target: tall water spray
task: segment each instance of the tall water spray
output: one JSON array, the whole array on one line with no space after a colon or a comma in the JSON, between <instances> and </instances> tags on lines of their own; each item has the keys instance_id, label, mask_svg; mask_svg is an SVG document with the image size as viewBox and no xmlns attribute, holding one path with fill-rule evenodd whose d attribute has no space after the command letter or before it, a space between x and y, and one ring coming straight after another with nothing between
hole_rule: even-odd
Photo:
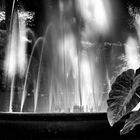
<instances>
[{"instance_id":1,"label":"tall water spray","mask_svg":"<svg viewBox=\"0 0 140 140\"><path fill-rule=\"evenodd\" d=\"M103 59L101 46L103 46L103 40L98 42L98 38L108 32L109 28L109 21L107 16L108 10L103 0L100 0L96 3L88 0L86 1L78 1L76 2L60 0L58 8L49 18L45 34L37 38L34 43L31 43L30 53L26 48L28 40L26 36L27 32L26 23L20 21L19 11L16 6L16 1L14 1L11 17L9 38L6 52L5 65L5 73L11 86L10 104L9 111L12 112L14 97L16 96L15 92L18 92L20 107L20 112L26 111L26 108L30 108L28 105L28 101L32 99L33 103L30 101L32 111L35 112L41 111L50 113L55 112L72 112L83 111L87 112L100 111L103 95L102 95L104 88L104 78L107 79L108 85L110 80L109 74L105 71L105 75L103 70L101 70L107 66L103 66ZM84 26L80 31L76 16L72 9L75 3L84 22ZM19 85L21 90L15 91L19 83Z\"/></svg>"},{"instance_id":2,"label":"tall water spray","mask_svg":"<svg viewBox=\"0 0 140 140\"><path fill-rule=\"evenodd\" d=\"M6 54L5 61L5 74L7 78L7 79L11 85L10 92L10 99L9 112L12 112L14 96L15 88L15 83L16 75L18 75L23 78L26 68L26 41L27 43L26 36L26 32L25 23L19 19L19 12L17 8L17 4L16 0L14 0L13 3L12 11L11 13L11 17L9 31L8 41Z\"/></svg>"}]
</instances>

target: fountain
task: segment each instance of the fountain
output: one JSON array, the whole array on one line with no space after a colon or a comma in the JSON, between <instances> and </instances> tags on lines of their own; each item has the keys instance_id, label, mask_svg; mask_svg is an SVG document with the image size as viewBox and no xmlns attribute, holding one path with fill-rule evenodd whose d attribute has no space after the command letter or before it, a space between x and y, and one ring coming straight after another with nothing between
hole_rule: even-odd
<instances>
[{"instance_id":1,"label":"fountain","mask_svg":"<svg viewBox=\"0 0 140 140\"><path fill-rule=\"evenodd\" d=\"M6 78L9 82L11 85L10 95L10 99L9 112L12 112L13 98L14 100L15 84L16 74L18 73L20 77L24 77L23 76L25 72L26 66L26 42L24 37L26 37L26 32L25 25L19 21L18 15L18 11L16 5L16 1L13 1L13 5L11 14L11 18L9 32L8 43L7 47L7 51L5 61L5 74L7 78Z\"/></svg>"},{"instance_id":2,"label":"fountain","mask_svg":"<svg viewBox=\"0 0 140 140\"><path fill-rule=\"evenodd\" d=\"M111 20L112 20L110 4L109 0L105 3L101 0L97 2L86 0L83 2L79 0L75 2L70 1L58 0L56 9L47 17L47 22L45 31L41 36L37 36L33 29L26 24L26 20L23 21L24 9L20 17L21 11L19 9L20 1L13 0L13 5L11 13L10 26L8 32L8 42L5 50L6 54L4 60L4 79L6 88L5 92L10 93L9 106L8 112L32 112L37 113L41 112L46 113L57 113L84 112L105 112L107 106L106 101L107 97L107 93L110 88L112 80L115 77L121 72L123 68L132 68L134 69L138 67L139 55L138 48L135 47L138 45L137 37L129 36L125 44L121 43L124 49L118 48L119 44L105 43L105 37L110 33L111 27ZM137 15L135 27L139 38L139 16ZM122 54L126 56L118 59ZM135 62L134 64L133 58L135 58ZM135 52L132 55L131 51ZM83 26L78 26L83 24Z\"/></svg>"},{"instance_id":3,"label":"fountain","mask_svg":"<svg viewBox=\"0 0 140 140\"><path fill-rule=\"evenodd\" d=\"M9 87L10 85L10 97L9 112L19 111L22 112L27 112L28 108L32 112L45 112L50 113L57 112L63 112L67 113L72 112L93 112L100 111L106 109L101 109L102 101L102 93L104 89L102 83L102 78L101 76L103 72L98 70L102 62L94 60L98 57L96 53L101 53L101 48L97 49L95 48L96 46L92 42L88 41L93 34L94 36L94 40L98 38L94 33L89 33L88 29L91 25L94 27L90 27L93 29L96 25L92 25L94 22L87 18L79 11L83 17L85 21L86 28L82 32L79 32L77 23L73 12L70 14L72 7L74 3L70 1L66 2L62 0L59 1L59 12L54 12L54 16L50 16L50 22L47 26L46 31L44 36L38 37L32 45L30 49L30 55L28 50L28 44L30 43L30 39L28 39L28 35L31 30L27 28L26 21L21 20L19 16L20 12L18 8L18 1L14 0L12 9L11 16L8 41L5 60L5 77ZM102 13L105 9L101 0L99 3L100 7L101 5ZM18 107L17 111L13 109L14 103L15 101ZM78 1L77 5L80 6L80 1ZM92 16L91 11L87 11L91 14L89 17ZM104 15L104 19L106 22L106 15ZM91 10L83 7L84 10ZM96 6L93 2L91 6ZM96 22L101 22L99 18ZM103 26L100 23L99 26ZM96 44L97 46L102 44ZM106 79L110 77L105 77ZM20 90L18 89L20 86Z\"/></svg>"},{"instance_id":4,"label":"fountain","mask_svg":"<svg viewBox=\"0 0 140 140\"><path fill-rule=\"evenodd\" d=\"M140 15L139 11L132 7L136 1L128 8L128 1L118 0L76 0L47 0L43 1L39 0L3 0L0 3L7 1L13 4L7 3L9 10L0 9L0 123L1 139L50 139L108 139L112 139L112 133L115 139L139 139L139 128L136 128L131 134L120 137L118 133L120 127L124 122L123 118L112 130L109 126L106 115L108 92L111 88L111 85L117 76L123 71L129 68L136 69L139 67L140 53ZM135 109L136 111L139 107L139 104ZM123 3L126 7L121 6ZM132 22L127 23L128 20Z\"/></svg>"}]
</instances>

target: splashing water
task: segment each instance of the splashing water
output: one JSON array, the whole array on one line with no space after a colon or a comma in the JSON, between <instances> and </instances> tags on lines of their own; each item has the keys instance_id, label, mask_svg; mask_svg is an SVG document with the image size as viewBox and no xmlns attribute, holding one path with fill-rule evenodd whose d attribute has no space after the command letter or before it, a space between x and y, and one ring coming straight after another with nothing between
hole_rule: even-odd
<instances>
[{"instance_id":1,"label":"splashing water","mask_svg":"<svg viewBox=\"0 0 140 140\"><path fill-rule=\"evenodd\" d=\"M58 48L54 48L57 47L57 46L54 46L53 54L54 58L54 60L52 63L52 71L50 75L53 75L50 77L52 82L50 83L51 87L49 95L50 95L50 102L51 102L50 106L57 106L59 99L57 96L58 93L58 95L62 93L63 95L63 100L61 105L58 105L66 112L67 112L69 108L75 104L79 105L79 97L80 95L78 87L78 61L76 44L75 35L74 37L73 33L64 33L65 35L62 34L62 38L58 39ZM58 86L59 88L59 90L55 89L55 84L57 88ZM55 101L55 102L52 101L54 97ZM75 97L72 93L72 91L75 95ZM57 70L57 72L55 73L54 72ZM55 78L54 76L55 75ZM72 101L73 100L75 101Z\"/></svg>"},{"instance_id":2,"label":"splashing water","mask_svg":"<svg viewBox=\"0 0 140 140\"><path fill-rule=\"evenodd\" d=\"M79 10L86 23L87 25L88 23L87 28L91 27L90 28L90 29L85 29L89 32L91 31L91 28L95 31L94 32L93 35L96 32L105 33L109 30L110 26L110 21L109 17L111 18L110 12L109 9L110 9L109 6L109 1L107 0L105 4L103 0L94 1L86 0L78 0L77 3L78 10Z\"/></svg>"},{"instance_id":3,"label":"splashing water","mask_svg":"<svg viewBox=\"0 0 140 140\"><path fill-rule=\"evenodd\" d=\"M33 54L37 45L35 44L33 47L29 60L27 67L26 73L25 74L25 78L23 86L23 90L22 94L21 105L20 112L22 112L24 104L26 97L26 92L27 82L29 71L29 70L31 63ZM36 41L36 43L37 43L37 42Z\"/></svg>"},{"instance_id":4,"label":"splashing water","mask_svg":"<svg viewBox=\"0 0 140 140\"><path fill-rule=\"evenodd\" d=\"M137 32L138 38L138 39L135 38L131 36L129 36L126 42L125 47L126 56L128 68L136 69L139 68L140 64L140 58L139 49L140 33L140 15L132 10L132 7L130 7L129 10L130 15L132 16L134 20L133 24Z\"/></svg>"},{"instance_id":5,"label":"splashing water","mask_svg":"<svg viewBox=\"0 0 140 140\"><path fill-rule=\"evenodd\" d=\"M7 49L7 53L5 61L5 67L6 75L10 78L14 77L15 76L17 63L16 61L17 53L18 40L19 36L19 31L18 26L19 28L18 19L17 11L14 11L14 13L12 13L12 18L11 25L10 29L9 38Z\"/></svg>"},{"instance_id":6,"label":"splashing water","mask_svg":"<svg viewBox=\"0 0 140 140\"><path fill-rule=\"evenodd\" d=\"M44 45L43 41L44 43L44 39L43 38L39 38L36 44L38 44L38 42L41 42L42 46L41 45L42 49L41 47L41 53L39 65L39 68L37 76L36 87L34 95L34 112L36 112L38 99L39 90L40 82L40 71L41 67L42 57ZM23 92L23 94L24 94L24 93ZM22 112L22 109L21 110Z\"/></svg>"},{"instance_id":7,"label":"splashing water","mask_svg":"<svg viewBox=\"0 0 140 140\"><path fill-rule=\"evenodd\" d=\"M27 41L26 36L26 32L25 23L20 21L19 19L19 15L18 11L16 7L16 1L13 1L13 6L12 10L10 26L9 33L9 38L7 47L7 51L5 61L5 74L7 78L8 76L8 82L10 79L11 87L9 111L12 112L12 106L14 97L15 83L16 74L18 74L23 78L26 68L26 48L26 43Z\"/></svg>"},{"instance_id":8,"label":"splashing water","mask_svg":"<svg viewBox=\"0 0 140 140\"><path fill-rule=\"evenodd\" d=\"M9 40L7 48L7 53L5 63L5 73L7 77L8 75L9 80L10 78L11 84L10 99L9 112L12 112L12 106L14 94L14 85L16 70L17 61L16 63L17 52L16 54L18 43L19 32L18 28L19 24L18 26L18 18L17 11L14 11L14 7L15 1L13 3L13 7L11 17L13 18L11 18L12 20L10 24L10 29Z\"/></svg>"},{"instance_id":9,"label":"splashing water","mask_svg":"<svg viewBox=\"0 0 140 140\"><path fill-rule=\"evenodd\" d=\"M20 30L19 35L20 39L19 40L18 50L17 57L17 64L18 74L22 77L24 76L26 68L27 63L26 48L28 40L26 36L26 32L27 32L25 25L25 21L21 22L20 20L19 25L19 32Z\"/></svg>"},{"instance_id":10,"label":"splashing water","mask_svg":"<svg viewBox=\"0 0 140 140\"><path fill-rule=\"evenodd\" d=\"M125 46L125 50L127 59L127 67L130 68L137 70L135 69L139 68L140 64L140 58L138 50L139 50L137 41L133 37L129 37Z\"/></svg>"},{"instance_id":11,"label":"splashing water","mask_svg":"<svg viewBox=\"0 0 140 140\"><path fill-rule=\"evenodd\" d=\"M60 1L60 16L53 17L49 23L53 22L53 28L51 28L52 24L47 25L46 34L36 39L32 47L31 53L28 60L27 49L26 47L28 40L26 36L27 30L25 21L20 20L20 16L19 11L14 7L11 18L11 23L8 46L7 47L7 52L5 62L5 71L6 75L10 81L11 88L10 103L9 111L12 112L12 107L15 93L16 79L18 75L21 78L23 82L21 86L22 91L17 93L21 95L20 109L20 113L24 111L25 104L29 97L32 98L32 93L28 96L31 88L33 91L33 105L32 103L33 112L38 112L39 109L45 108L44 111L45 112L76 112L77 107L81 112L88 112L99 111L101 110L103 86L103 79L106 79L109 86L110 81L110 77L105 73L104 75L104 65L102 68L103 62L102 54L101 44L97 42L97 47L93 42L98 38L99 34L105 33L108 29L108 20L106 7L103 0L98 0L98 2L95 2L87 0L83 6L79 0L77 5L85 12L80 11L82 17L85 21L85 28L80 32L74 29L77 27L76 19L75 21L68 10L71 9L72 2L70 0L68 4L66 9L64 0ZM126 51L128 58L132 56L129 55L129 48L126 48ZM132 39L128 39L128 44L133 45L135 43L130 44ZM37 67L33 67L33 65L37 65ZM34 59L37 60L34 63ZM92 41L90 39L93 37ZM45 103L42 101L45 100Z\"/></svg>"},{"instance_id":12,"label":"splashing water","mask_svg":"<svg viewBox=\"0 0 140 140\"><path fill-rule=\"evenodd\" d=\"M93 92L92 84L93 82L91 76L92 78L91 74L91 71L89 61L87 57L86 51L83 55L82 53L81 64L80 69L81 69L80 73L81 79L81 84L82 100L82 106L84 106L84 111L86 106L88 108L93 108L95 105L95 101L94 103L95 98Z\"/></svg>"},{"instance_id":13,"label":"splashing water","mask_svg":"<svg viewBox=\"0 0 140 140\"><path fill-rule=\"evenodd\" d=\"M40 82L41 68L42 60L43 56L42 58L43 54L44 47L47 45L47 41L46 43L45 38L43 39L44 38L40 38L40 42L42 42L42 46L40 47L42 47L41 52L39 64L38 74L37 75L37 79L35 92L34 95L35 93L34 98L34 112L36 112L38 100L39 90L40 86ZM45 36L47 36L47 34L52 25L53 24L49 24L47 27L46 31Z\"/></svg>"},{"instance_id":14,"label":"splashing water","mask_svg":"<svg viewBox=\"0 0 140 140\"><path fill-rule=\"evenodd\" d=\"M11 82L11 86L10 95L10 99L9 112L13 112L13 105L14 91L14 86L15 80L15 76L14 76Z\"/></svg>"},{"instance_id":15,"label":"splashing water","mask_svg":"<svg viewBox=\"0 0 140 140\"><path fill-rule=\"evenodd\" d=\"M65 10L63 6L63 1L60 5L61 15L60 19L63 20L59 24L55 25L56 29L52 29L49 34L47 34L49 27L47 29L44 39L41 39L43 44L39 47L42 47L39 59L39 63L36 82L35 86L34 97L34 112L38 111L37 110L39 94L40 92L49 94L49 108L48 112L55 112L57 109L60 112L69 112L68 110L75 106L79 106L83 108L84 112L92 108L95 112L100 105L101 104L97 101L100 98L96 95L100 92L99 87L100 80L96 81L99 77L100 73L96 67L96 70L93 70L96 64L93 64L97 61L89 61L89 55L88 51L83 49L82 45L77 43L79 41L77 36L75 35L71 25L65 21L65 17L63 17ZM96 6L94 2L94 12L90 10L90 14L94 14L95 18L94 24L100 28L102 28L102 22L106 23L106 15L104 14L105 10L104 5L101 0ZM38 39L33 47L29 60L28 65L25 76L25 81L23 85L22 99L20 110L22 113L27 94L27 91L26 91L28 83L27 83L29 71L31 64L32 58L39 40L40 39ZM50 64L47 71L44 65L44 59L49 59L47 60L51 62L45 62L46 63ZM49 42L50 42L51 46L47 47L47 43L43 40L48 38L51 34ZM46 72L46 76L48 76L48 79L46 81L45 74L42 78L42 71ZM97 13L97 5L101 7L101 11ZM48 83L49 87L49 91L46 87L45 83ZM86 52L86 56L82 54L83 50ZM86 39L89 37L85 29L85 34L87 35ZM96 76L94 82L92 76ZM98 19L98 15L103 18ZM94 59L98 56L94 56L93 59ZM44 81L42 85L41 81ZM43 91L39 90L43 88ZM47 49L48 53L45 52ZM46 57L45 55L50 55ZM51 59L49 58L51 55ZM94 53L91 54L94 55Z\"/></svg>"}]
</instances>

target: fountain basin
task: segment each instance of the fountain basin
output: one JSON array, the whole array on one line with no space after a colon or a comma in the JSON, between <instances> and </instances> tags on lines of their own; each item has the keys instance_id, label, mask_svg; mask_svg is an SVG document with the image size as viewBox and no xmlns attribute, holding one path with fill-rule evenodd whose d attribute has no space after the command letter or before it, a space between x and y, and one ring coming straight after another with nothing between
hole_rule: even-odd
<instances>
[{"instance_id":1,"label":"fountain basin","mask_svg":"<svg viewBox=\"0 0 140 140\"><path fill-rule=\"evenodd\" d=\"M33 114L27 113L0 113L0 133L1 131L0 139L38 139L42 140L47 139L80 139L78 140L85 139L99 139L97 140L104 139L113 139L120 140L118 139L128 140L139 139L140 137L139 131L138 131L140 127L139 126L137 127L127 135L120 136L119 131L122 127L124 123L124 120L121 121L112 128L110 126L107 120L107 116L106 113L87 113L59 114L41 114L37 113Z\"/></svg>"}]
</instances>

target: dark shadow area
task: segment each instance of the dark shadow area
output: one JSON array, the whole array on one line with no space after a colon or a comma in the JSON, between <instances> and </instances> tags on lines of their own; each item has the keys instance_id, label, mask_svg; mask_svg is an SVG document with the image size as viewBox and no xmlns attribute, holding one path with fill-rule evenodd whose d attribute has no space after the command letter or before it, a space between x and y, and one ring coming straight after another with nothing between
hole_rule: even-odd
<instances>
[{"instance_id":1,"label":"dark shadow area","mask_svg":"<svg viewBox=\"0 0 140 140\"><path fill-rule=\"evenodd\" d=\"M126 135L120 136L119 131L122 127L124 123L123 119L122 121L121 121L112 128L109 125L107 119L106 113L102 113L98 114L99 113L91 114L39 114L15 114L1 113L0 116L0 133L1 131L0 139L4 139L9 140L9 139L20 140L18 139L25 140L33 140L37 139L38 140L59 139L84 140L94 140L92 139L99 140L105 139L110 140L138 140L140 137L139 131L140 127L136 127L133 131Z\"/></svg>"}]
</instances>

